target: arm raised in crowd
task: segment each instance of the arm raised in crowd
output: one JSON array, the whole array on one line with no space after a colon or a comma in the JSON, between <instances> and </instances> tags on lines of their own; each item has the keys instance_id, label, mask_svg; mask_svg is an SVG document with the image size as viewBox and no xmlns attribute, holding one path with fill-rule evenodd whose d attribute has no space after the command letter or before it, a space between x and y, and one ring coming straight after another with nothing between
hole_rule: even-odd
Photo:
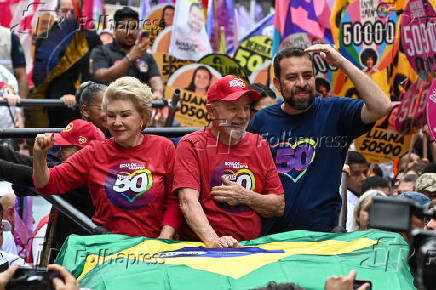
<instances>
[{"instance_id":1,"label":"arm raised in crowd","mask_svg":"<svg viewBox=\"0 0 436 290\"><path fill-rule=\"evenodd\" d=\"M38 134L35 140L33 154L34 158L33 161L33 173L34 183L36 187L41 188L45 187L49 183L50 173L46 160L48 152L53 145L55 140L54 134Z\"/></svg>"},{"instance_id":2,"label":"arm raised in crowd","mask_svg":"<svg viewBox=\"0 0 436 290\"><path fill-rule=\"evenodd\" d=\"M143 43L139 43L132 47L130 51L122 61L115 64L109 67L109 62L108 64L105 58L103 48L101 47L94 50L91 55L92 63L92 69L94 73L95 78L102 82L109 84L111 82L121 77L125 76L127 72L135 61L140 58L147 53L147 45Z\"/></svg>"},{"instance_id":3,"label":"arm raised in crowd","mask_svg":"<svg viewBox=\"0 0 436 290\"><path fill-rule=\"evenodd\" d=\"M212 187L211 194L217 202L224 202L232 206L235 206L239 204L244 204L252 209L264 218L268 218L282 216L284 211L284 194L266 194L264 195L257 193L229 180L222 176L221 179L224 185Z\"/></svg>"},{"instance_id":4,"label":"arm raised in crowd","mask_svg":"<svg viewBox=\"0 0 436 290\"><path fill-rule=\"evenodd\" d=\"M180 206L183 213L185 217L187 223L199 238L205 243L207 247L215 247L219 248L230 247L238 247L240 246L236 239L230 236L223 236L219 237L214 230L210 225L208 220L201 205L199 201L199 191L191 188L181 188L178 192L180 202Z\"/></svg>"},{"instance_id":5,"label":"arm raised in crowd","mask_svg":"<svg viewBox=\"0 0 436 290\"><path fill-rule=\"evenodd\" d=\"M364 100L364 105L361 112L361 118L364 123L368 124L376 121L392 110L392 105L389 99L379 86L367 75L339 53L336 49L329 45L325 44L316 44L304 50L307 52L319 52L322 58L326 60L330 64L342 70L350 78L362 99Z\"/></svg>"}]
</instances>

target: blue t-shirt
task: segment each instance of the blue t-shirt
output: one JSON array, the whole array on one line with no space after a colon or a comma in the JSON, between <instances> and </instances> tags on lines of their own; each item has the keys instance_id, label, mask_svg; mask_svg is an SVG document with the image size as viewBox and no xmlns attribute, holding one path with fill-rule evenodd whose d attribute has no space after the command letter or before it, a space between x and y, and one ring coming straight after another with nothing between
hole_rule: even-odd
<instances>
[{"instance_id":1,"label":"blue t-shirt","mask_svg":"<svg viewBox=\"0 0 436 290\"><path fill-rule=\"evenodd\" d=\"M349 144L356 138L369 130L374 124L365 125L361 119L361 111L364 101L337 97L324 99L316 98L312 107L309 111L296 115L290 115L282 111L279 104L268 107L256 113L250 124L250 132L259 134L269 142L271 150L285 193L285 211L283 217L276 219L264 219L263 234L268 234L299 229L321 231L330 231L336 224L336 220L340 211L341 201L339 190L341 173Z\"/></svg>"}]
</instances>

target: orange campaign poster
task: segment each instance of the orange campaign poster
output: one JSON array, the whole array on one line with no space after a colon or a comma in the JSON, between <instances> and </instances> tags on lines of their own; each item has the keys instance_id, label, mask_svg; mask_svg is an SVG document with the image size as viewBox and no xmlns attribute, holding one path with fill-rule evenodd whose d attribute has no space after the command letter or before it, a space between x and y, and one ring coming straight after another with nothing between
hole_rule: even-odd
<instances>
[{"instance_id":1,"label":"orange campaign poster","mask_svg":"<svg viewBox=\"0 0 436 290\"><path fill-rule=\"evenodd\" d=\"M175 120L185 127L203 127L208 125L209 121L206 109L206 94L207 90L211 84L221 77L220 73L211 67L206 65L196 64L190 64L182 67L171 76L168 82L164 93L165 99L170 100L172 97L176 88L181 89L180 104L179 109L175 115Z\"/></svg>"}]
</instances>

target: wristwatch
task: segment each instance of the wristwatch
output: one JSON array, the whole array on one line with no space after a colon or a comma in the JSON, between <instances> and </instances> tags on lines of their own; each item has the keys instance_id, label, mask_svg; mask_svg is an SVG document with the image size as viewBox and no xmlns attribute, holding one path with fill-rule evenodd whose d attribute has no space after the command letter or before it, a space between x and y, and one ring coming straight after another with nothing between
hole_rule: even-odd
<instances>
[{"instance_id":1,"label":"wristwatch","mask_svg":"<svg viewBox=\"0 0 436 290\"><path fill-rule=\"evenodd\" d=\"M130 63L132 63L133 62L127 53L125 57L129 62Z\"/></svg>"}]
</instances>

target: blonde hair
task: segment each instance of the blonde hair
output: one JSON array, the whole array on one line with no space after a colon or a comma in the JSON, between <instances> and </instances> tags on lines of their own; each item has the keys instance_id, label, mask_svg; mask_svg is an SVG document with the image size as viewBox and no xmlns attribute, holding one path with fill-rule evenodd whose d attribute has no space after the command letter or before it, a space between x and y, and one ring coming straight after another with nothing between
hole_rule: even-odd
<instances>
[{"instance_id":1,"label":"blonde hair","mask_svg":"<svg viewBox=\"0 0 436 290\"><path fill-rule=\"evenodd\" d=\"M367 190L364 194L360 196L356 205L354 209L353 218L353 226L352 231L359 230L360 225L359 216L359 214L361 209L371 204L372 202L372 198L376 196L381 196L386 197L387 195L383 192L379 190Z\"/></svg>"},{"instance_id":2,"label":"blonde hair","mask_svg":"<svg viewBox=\"0 0 436 290\"><path fill-rule=\"evenodd\" d=\"M131 77L122 77L117 79L109 85L105 92L102 103L104 111L107 111L107 106L110 101L117 100L129 100L133 103L135 108L140 114L143 118L147 126L150 123L152 114L152 93L151 89L147 85L140 82L137 78Z\"/></svg>"}]
</instances>

